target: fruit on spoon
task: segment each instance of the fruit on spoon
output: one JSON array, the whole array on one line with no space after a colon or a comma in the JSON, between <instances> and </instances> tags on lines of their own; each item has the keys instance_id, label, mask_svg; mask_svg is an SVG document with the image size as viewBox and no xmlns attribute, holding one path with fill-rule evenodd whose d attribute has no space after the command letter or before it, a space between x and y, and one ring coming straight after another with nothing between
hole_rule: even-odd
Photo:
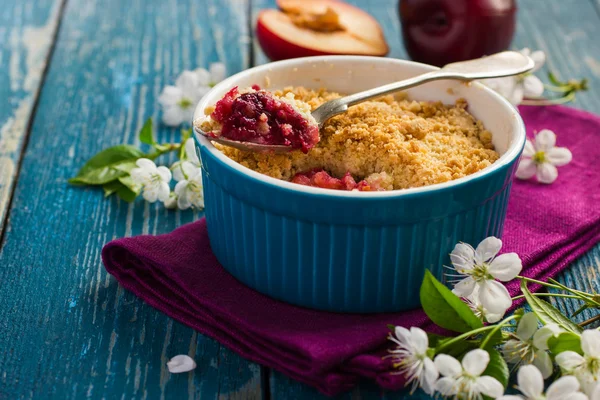
<instances>
[{"instance_id":1,"label":"fruit on spoon","mask_svg":"<svg viewBox=\"0 0 600 400\"><path fill-rule=\"evenodd\" d=\"M266 55L272 60L277 60L300 57L331 54L352 54L382 56L386 55L389 50L381 29L377 21L367 13L356 7L337 0L278 0L279 10L268 9L260 12L257 19L256 34L259 42Z\"/></svg>"},{"instance_id":2,"label":"fruit on spoon","mask_svg":"<svg viewBox=\"0 0 600 400\"><path fill-rule=\"evenodd\" d=\"M453 62L477 58L502 51L508 49L514 35L516 11L516 0L399 0L399 10L404 44L408 53L413 60L429 64L440 66Z\"/></svg>"}]
</instances>

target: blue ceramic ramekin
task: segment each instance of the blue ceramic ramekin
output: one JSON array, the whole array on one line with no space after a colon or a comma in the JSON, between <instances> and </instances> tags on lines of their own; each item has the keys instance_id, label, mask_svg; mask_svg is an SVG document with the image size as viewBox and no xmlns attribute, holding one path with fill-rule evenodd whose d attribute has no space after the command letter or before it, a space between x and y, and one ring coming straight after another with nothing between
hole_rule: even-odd
<instances>
[{"instance_id":1,"label":"blue ceramic ramekin","mask_svg":"<svg viewBox=\"0 0 600 400\"><path fill-rule=\"evenodd\" d=\"M410 90L409 95L416 99L450 102L460 97L467 99L470 111L493 133L495 145L502 157L491 166L470 176L453 181L421 188L384 192L343 192L302 186L271 178L248 169L227 158L202 136L196 136L202 159L207 225L212 249L223 267L242 282L260 292L287 302L311 308L339 312L393 312L419 307L419 285L427 268L441 280L444 265L449 263L448 254L457 242L462 241L475 245L487 236L501 237L513 175L525 141L525 129L517 111L500 96L479 84L466 85L451 81L440 81ZM434 67L405 61L380 58L347 56L328 56L283 61L247 70L217 85L199 104L196 116L200 116L206 106L213 104L232 86L246 87L254 83L262 84L267 78L273 87L300 85L350 93L429 71Z\"/></svg>"}]
</instances>

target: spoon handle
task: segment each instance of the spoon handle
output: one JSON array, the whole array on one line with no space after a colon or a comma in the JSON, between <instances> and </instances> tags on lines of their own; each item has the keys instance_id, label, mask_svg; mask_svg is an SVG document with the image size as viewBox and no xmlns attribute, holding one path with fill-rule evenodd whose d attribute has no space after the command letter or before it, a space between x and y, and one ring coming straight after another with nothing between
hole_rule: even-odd
<instances>
[{"instance_id":1,"label":"spoon handle","mask_svg":"<svg viewBox=\"0 0 600 400\"><path fill-rule=\"evenodd\" d=\"M475 79L494 78L521 74L530 71L534 66L533 60L517 52L508 51L477 59L449 64L440 69L403 80L353 94L324 103L311 113L321 128L325 121L334 116L345 112L351 106L375 98L419 85L428 82L441 79L450 79L468 81Z\"/></svg>"}]
</instances>

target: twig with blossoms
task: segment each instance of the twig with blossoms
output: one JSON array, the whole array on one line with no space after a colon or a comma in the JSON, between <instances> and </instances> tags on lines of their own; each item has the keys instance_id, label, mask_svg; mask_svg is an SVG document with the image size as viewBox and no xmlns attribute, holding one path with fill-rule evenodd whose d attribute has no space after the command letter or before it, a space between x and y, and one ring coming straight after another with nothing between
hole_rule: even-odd
<instances>
[{"instance_id":1,"label":"twig with blossoms","mask_svg":"<svg viewBox=\"0 0 600 400\"><path fill-rule=\"evenodd\" d=\"M128 202L134 201L141 192L146 201L153 203L157 201L163 202L166 208L178 208L184 210L190 208L203 209L204 205L201 165L191 134L191 129L181 129L181 143L158 143L154 133L152 119L148 118L138 135L141 143L150 146L150 151L145 151L135 146L125 144L111 147L100 152L87 161L73 178L69 179L69 184L81 186L99 186L104 189L105 197L115 195ZM226 76L225 66L221 63L210 64L209 70L199 68L193 71L183 71L177 78L174 85L167 85L161 93L158 100L163 109L162 120L165 125L176 126L191 122L193 112L198 101L212 87ZM163 155L177 151L180 159L169 167L156 165L155 160ZM171 191L172 177L177 182Z\"/></svg>"},{"instance_id":2,"label":"twig with blossoms","mask_svg":"<svg viewBox=\"0 0 600 400\"><path fill-rule=\"evenodd\" d=\"M394 367L405 376L413 391L419 386L429 394L463 400L479 400L485 396L505 400L532 399L600 400L600 332L596 330L583 330L588 321L577 324L542 298L557 297L583 303L576 314L585 309L600 309L600 295L570 288L552 279L547 282L521 276L522 263L518 255L511 253L499 254L503 243L498 239L490 236L475 247L465 243L458 243L450 256L452 267L447 267L449 288L427 271L422 284L420 296L423 309L435 324L456 334L449 336L428 334L416 327L409 328L391 327L394 333L390 337L395 346L390 352ZM500 282L508 282L514 279L521 280L521 294L512 298ZM525 299L532 312L518 309L506 318L501 318L517 299ZM512 374L517 374L519 395L503 395ZM527 287L528 282L556 290L549 293L531 293ZM544 395L544 379L555 379Z\"/></svg>"},{"instance_id":3,"label":"twig with blossoms","mask_svg":"<svg viewBox=\"0 0 600 400\"><path fill-rule=\"evenodd\" d=\"M580 91L588 90L587 79L577 80L572 79L565 82L560 81L551 71L547 74L552 85L544 84L534 73L542 68L546 60L546 54L542 51L531 51L528 47L519 51L529 57L534 61L534 67L532 71L520 75L482 80L481 82L503 96L513 105L546 105L561 104L569 102L575 99L576 93ZM552 98L546 98L542 97L545 89L560 94L556 97Z\"/></svg>"}]
</instances>

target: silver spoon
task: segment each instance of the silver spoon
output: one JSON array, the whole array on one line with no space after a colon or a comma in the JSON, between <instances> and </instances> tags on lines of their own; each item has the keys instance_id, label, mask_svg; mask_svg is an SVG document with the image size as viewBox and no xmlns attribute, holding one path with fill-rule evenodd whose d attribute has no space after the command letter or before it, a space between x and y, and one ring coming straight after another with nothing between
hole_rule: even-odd
<instances>
[{"instance_id":1,"label":"silver spoon","mask_svg":"<svg viewBox=\"0 0 600 400\"><path fill-rule=\"evenodd\" d=\"M416 86L431 81L443 79L449 79L467 81L510 76L522 74L531 70L534 66L533 60L518 52L506 51L481 58L448 64L442 68L407 79L353 94L324 103L311 113L317 122L320 130L326 121L336 115L346 112L350 106L378 97ZM289 146L279 145L269 145L231 140L221 137L213 137L204 132L194 123L194 129L196 133L207 137L212 141L247 151L270 152L288 152L296 149Z\"/></svg>"}]
</instances>

